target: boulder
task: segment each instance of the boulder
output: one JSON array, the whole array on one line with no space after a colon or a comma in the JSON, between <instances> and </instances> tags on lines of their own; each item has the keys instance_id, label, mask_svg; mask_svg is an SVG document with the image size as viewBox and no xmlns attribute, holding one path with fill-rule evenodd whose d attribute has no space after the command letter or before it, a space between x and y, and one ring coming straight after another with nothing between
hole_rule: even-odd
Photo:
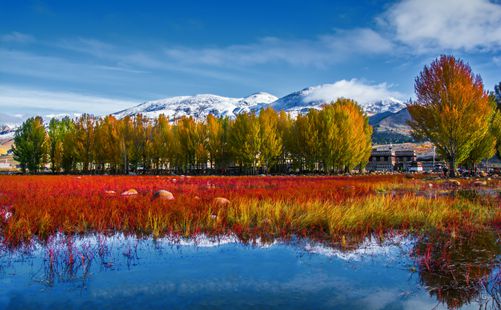
<instances>
[{"instance_id":1,"label":"boulder","mask_svg":"<svg viewBox=\"0 0 501 310\"><path fill-rule=\"evenodd\" d=\"M0 208L0 220L6 223L13 215L13 211L12 206L3 206L1 207Z\"/></svg>"},{"instance_id":2,"label":"boulder","mask_svg":"<svg viewBox=\"0 0 501 310\"><path fill-rule=\"evenodd\" d=\"M486 181L482 181L478 180L474 182L473 181L473 185L478 187L483 186L487 186L487 182Z\"/></svg>"},{"instance_id":3,"label":"boulder","mask_svg":"<svg viewBox=\"0 0 501 310\"><path fill-rule=\"evenodd\" d=\"M153 196L154 199L170 200L174 200L174 195L170 192L166 190L159 190L155 192Z\"/></svg>"},{"instance_id":4,"label":"boulder","mask_svg":"<svg viewBox=\"0 0 501 310\"><path fill-rule=\"evenodd\" d=\"M213 201L215 205L223 207L224 206L226 206L230 204L230 200L226 199L228 198L220 197L215 197Z\"/></svg>"},{"instance_id":5,"label":"boulder","mask_svg":"<svg viewBox=\"0 0 501 310\"><path fill-rule=\"evenodd\" d=\"M121 196L134 196L138 194L137 190L133 189L130 189L121 193Z\"/></svg>"}]
</instances>

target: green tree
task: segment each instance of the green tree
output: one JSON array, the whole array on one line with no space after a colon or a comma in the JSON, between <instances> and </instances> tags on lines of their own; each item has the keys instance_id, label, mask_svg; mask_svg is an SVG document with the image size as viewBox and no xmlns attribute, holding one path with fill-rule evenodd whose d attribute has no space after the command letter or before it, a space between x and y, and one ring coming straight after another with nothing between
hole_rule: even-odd
<instances>
[{"instance_id":1,"label":"green tree","mask_svg":"<svg viewBox=\"0 0 501 310\"><path fill-rule=\"evenodd\" d=\"M294 122L289 114L282 110L278 114L278 122L277 129L282 141L282 147L280 155L279 163L283 168L282 172L287 172L286 168L288 163L288 159L290 158L291 154L291 143L292 137L291 133L293 126Z\"/></svg>"},{"instance_id":2,"label":"green tree","mask_svg":"<svg viewBox=\"0 0 501 310\"><path fill-rule=\"evenodd\" d=\"M49 128L48 133L50 142L49 153L50 163L52 172L58 172L61 170L62 166L64 150L63 149L63 144L65 136L70 130L72 126L72 121L69 117L65 117L60 120L56 118L52 118L49 124Z\"/></svg>"},{"instance_id":3,"label":"green tree","mask_svg":"<svg viewBox=\"0 0 501 310\"><path fill-rule=\"evenodd\" d=\"M175 152L174 136L173 135L172 127L169 122L169 119L165 115L161 114L155 121L155 124L152 130L152 143L150 144L151 148L150 154L157 171L164 169L174 162Z\"/></svg>"},{"instance_id":4,"label":"green tree","mask_svg":"<svg viewBox=\"0 0 501 310\"><path fill-rule=\"evenodd\" d=\"M325 172L349 172L356 167L363 168L366 164L370 155L372 127L368 123L368 119L358 104L354 100L341 98L335 102L325 106L317 114L317 127L318 147L322 162Z\"/></svg>"},{"instance_id":5,"label":"green tree","mask_svg":"<svg viewBox=\"0 0 501 310\"><path fill-rule=\"evenodd\" d=\"M12 148L15 160L19 162L23 172L26 172L27 168L31 172L35 173L43 169L48 160L49 140L43 121L41 117L35 117L26 120L16 132L14 139L14 143Z\"/></svg>"},{"instance_id":6,"label":"green tree","mask_svg":"<svg viewBox=\"0 0 501 310\"><path fill-rule=\"evenodd\" d=\"M63 146L62 167L64 172L68 173L76 171L79 158L81 155L77 147L77 133L75 124L71 121L68 128L63 137Z\"/></svg>"},{"instance_id":7,"label":"green tree","mask_svg":"<svg viewBox=\"0 0 501 310\"><path fill-rule=\"evenodd\" d=\"M242 113L237 116L231 128L230 137L230 144L235 160L239 163L241 167L248 167L252 168L252 173L255 173L257 167L260 161L261 138L260 133L260 127L258 119L256 115L252 113Z\"/></svg>"},{"instance_id":8,"label":"green tree","mask_svg":"<svg viewBox=\"0 0 501 310\"><path fill-rule=\"evenodd\" d=\"M94 116L88 114L84 114L79 117L75 124L75 143L76 151L78 154L78 161L81 162L83 171L88 172L92 163L94 162L95 158L95 133L96 121Z\"/></svg>"},{"instance_id":9,"label":"green tree","mask_svg":"<svg viewBox=\"0 0 501 310\"><path fill-rule=\"evenodd\" d=\"M417 102L409 105L408 109L411 116L410 125L416 138L427 138L436 146L439 153L449 162L450 176L454 178L457 165L464 162L478 143L489 133L490 123L493 111L487 94L484 90L480 76L473 74L470 67L462 61L451 56L441 56L429 66L425 66L423 70L416 79L415 86L417 97Z\"/></svg>"},{"instance_id":10,"label":"green tree","mask_svg":"<svg viewBox=\"0 0 501 310\"><path fill-rule=\"evenodd\" d=\"M198 146L201 141L199 138L199 133L197 127L197 123L193 117L181 117L177 122L175 128L176 139L179 146L176 148L179 160L178 161L181 165L183 171L192 170L196 165L197 160L196 159Z\"/></svg>"},{"instance_id":11,"label":"green tree","mask_svg":"<svg viewBox=\"0 0 501 310\"><path fill-rule=\"evenodd\" d=\"M114 172L118 172L118 168L122 160L123 145L119 121L113 116L110 115L105 117L97 123L96 127L95 146L95 156L99 166L103 172L107 166Z\"/></svg>"},{"instance_id":12,"label":"green tree","mask_svg":"<svg viewBox=\"0 0 501 310\"><path fill-rule=\"evenodd\" d=\"M206 134L207 138L206 147L209 161L211 168L215 168L217 160L223 148L223 125L220 119L209 113L206 120Z\"/></svg>"},{"instance_id":13,"label":"green tree","mask_svg":"<svg viewBox=\"0 0 501 310\"><path fill-rule=\"evenodd\" d=\"M271 167L276 164L282 152L282 148L283 144L282 137L279 131L279 120L277 112L271 108L268 107L260 111L259 115L260 137L260 154L263 167L265 172L268 172Z\"/></svg>"}]
</instances>

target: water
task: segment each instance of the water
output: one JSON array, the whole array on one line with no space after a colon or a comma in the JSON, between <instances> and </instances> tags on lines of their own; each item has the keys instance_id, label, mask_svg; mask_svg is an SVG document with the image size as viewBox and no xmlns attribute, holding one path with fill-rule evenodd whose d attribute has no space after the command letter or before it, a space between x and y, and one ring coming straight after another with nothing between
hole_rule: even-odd
<instances>
[{"instance_id":1,"label":"water","mask_svg":"<svg viewBox=\"0 0 501 310\"><path fill-rule=\"evenodd\" d=\"M214 240L202 236L196 239L173 240L169 238L155 240L121 236L105 237L98 235L79 238L54 237L46 244L35 243L31 247L12 251L0 250L0 309L179 309L193 308L292 309L440 309L450 307L478 308L482 306L497 308L499 299L499 246L494 236L493 254L484 243L481 254L472 255L474 260L486 256L468 267L468 288L458 286L457 291L451 291L451 279L437 286L449 271L442 274L429 259L424 265L422 257L434 257L426 245L430 240L419 241L409 237L391 237L381 243L367 239L351 250L341 250L308 240L296 240L285 242L242 244L234 236ZM425 248L421 255L409 254L419 252L420 246ZM453 276L458 284L462 275ZM483 287L477 286L477 278L481 280Z\"/></svg>"}]
</instances>

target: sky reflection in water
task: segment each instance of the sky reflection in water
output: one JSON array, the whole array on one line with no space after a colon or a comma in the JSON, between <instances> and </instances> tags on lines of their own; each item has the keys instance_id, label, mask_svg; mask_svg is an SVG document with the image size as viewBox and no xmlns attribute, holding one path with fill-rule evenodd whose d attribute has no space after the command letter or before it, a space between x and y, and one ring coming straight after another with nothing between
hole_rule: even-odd
<instances>
[{"instance_id":1,"label":"sky reflection in water","mask_svg":"<svg viewBox=\"0 0 501 310\"><path fill-rule=\"evenodd\" d=\"M480 302L494 307L499 294L499 246L494 235L486 239L494 244L491 248L482 243L485 259L474 263L488 266L475 273L469 265L467 278L469 284L481 278L494 298L479 286L451 293L444 286L443 264L437 262L443 254L431 255L438 250L425 246L431 241L397 237L389 238L381 244L373 240L364 240L357 248L347 251L327 247L310 241L274 242L270 244L242 245L235 237L225 237L215 241L201 236L196 240L146 239L118 236L113 237L91 236L75 239L57 236L44 245L37 244L30 249L10 251L0 249L0 309L58 309L83 308L87 309L110 308L132 309L149 308L277 308L318 309L322 308L359 309L423 309L457 307L478 308ZM471 294L470 298L458 298L454 293L465 294ZM435 260L431 264L426 258Z\"/></svg>"}]
</instances>

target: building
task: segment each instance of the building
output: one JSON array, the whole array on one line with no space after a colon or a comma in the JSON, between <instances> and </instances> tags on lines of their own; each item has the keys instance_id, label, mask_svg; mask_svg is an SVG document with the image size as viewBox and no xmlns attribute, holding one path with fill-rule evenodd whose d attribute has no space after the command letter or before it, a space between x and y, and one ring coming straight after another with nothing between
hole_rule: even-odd
<instances>
[{"instance_id":1,"label":"building","mask_svg":"<svg viewBox=\"0 0 501 310\"><path fill-rule=\"evenodd\" d=\"M415 150L400 150L394 151L391 144L388 149L373 149L366 168L367 171L408 171L411 166L416 164L417 156Z\"/></svg>"},{"instance_id":2,"label":"building","mask_svg":"<svg viewBox=\"0 0 501 310\"><path fill-rule=\"evenodd\" d=\"M411 166L411 164L416 162L417 161L416 152L413 150L398 150L400 151L395 151L395 155L396 161L395 169L399 171L408 171Z\"/></svg>"},{"instance_id":3,"label":"building","mask_svg":"<svg viewBox=\"0 0 501 310\"><path fill-rule=\"evenodd\" d=\"M397 161L394 151L390 149L388 150L372 150L370 158L366 168L367 171L392 171L395 169L395 165Z\"/></svg>"},{"instance_id":4,"label":"building","mask_svg":"<svg viewBox=\"0 0 501 310\"><path fill-rule=\"evenodd\" d=\"M11 169L12 167L10 163L6 160L2 160L1 162L0 160L0 169Z\"/></svg>"}]
</instances>

